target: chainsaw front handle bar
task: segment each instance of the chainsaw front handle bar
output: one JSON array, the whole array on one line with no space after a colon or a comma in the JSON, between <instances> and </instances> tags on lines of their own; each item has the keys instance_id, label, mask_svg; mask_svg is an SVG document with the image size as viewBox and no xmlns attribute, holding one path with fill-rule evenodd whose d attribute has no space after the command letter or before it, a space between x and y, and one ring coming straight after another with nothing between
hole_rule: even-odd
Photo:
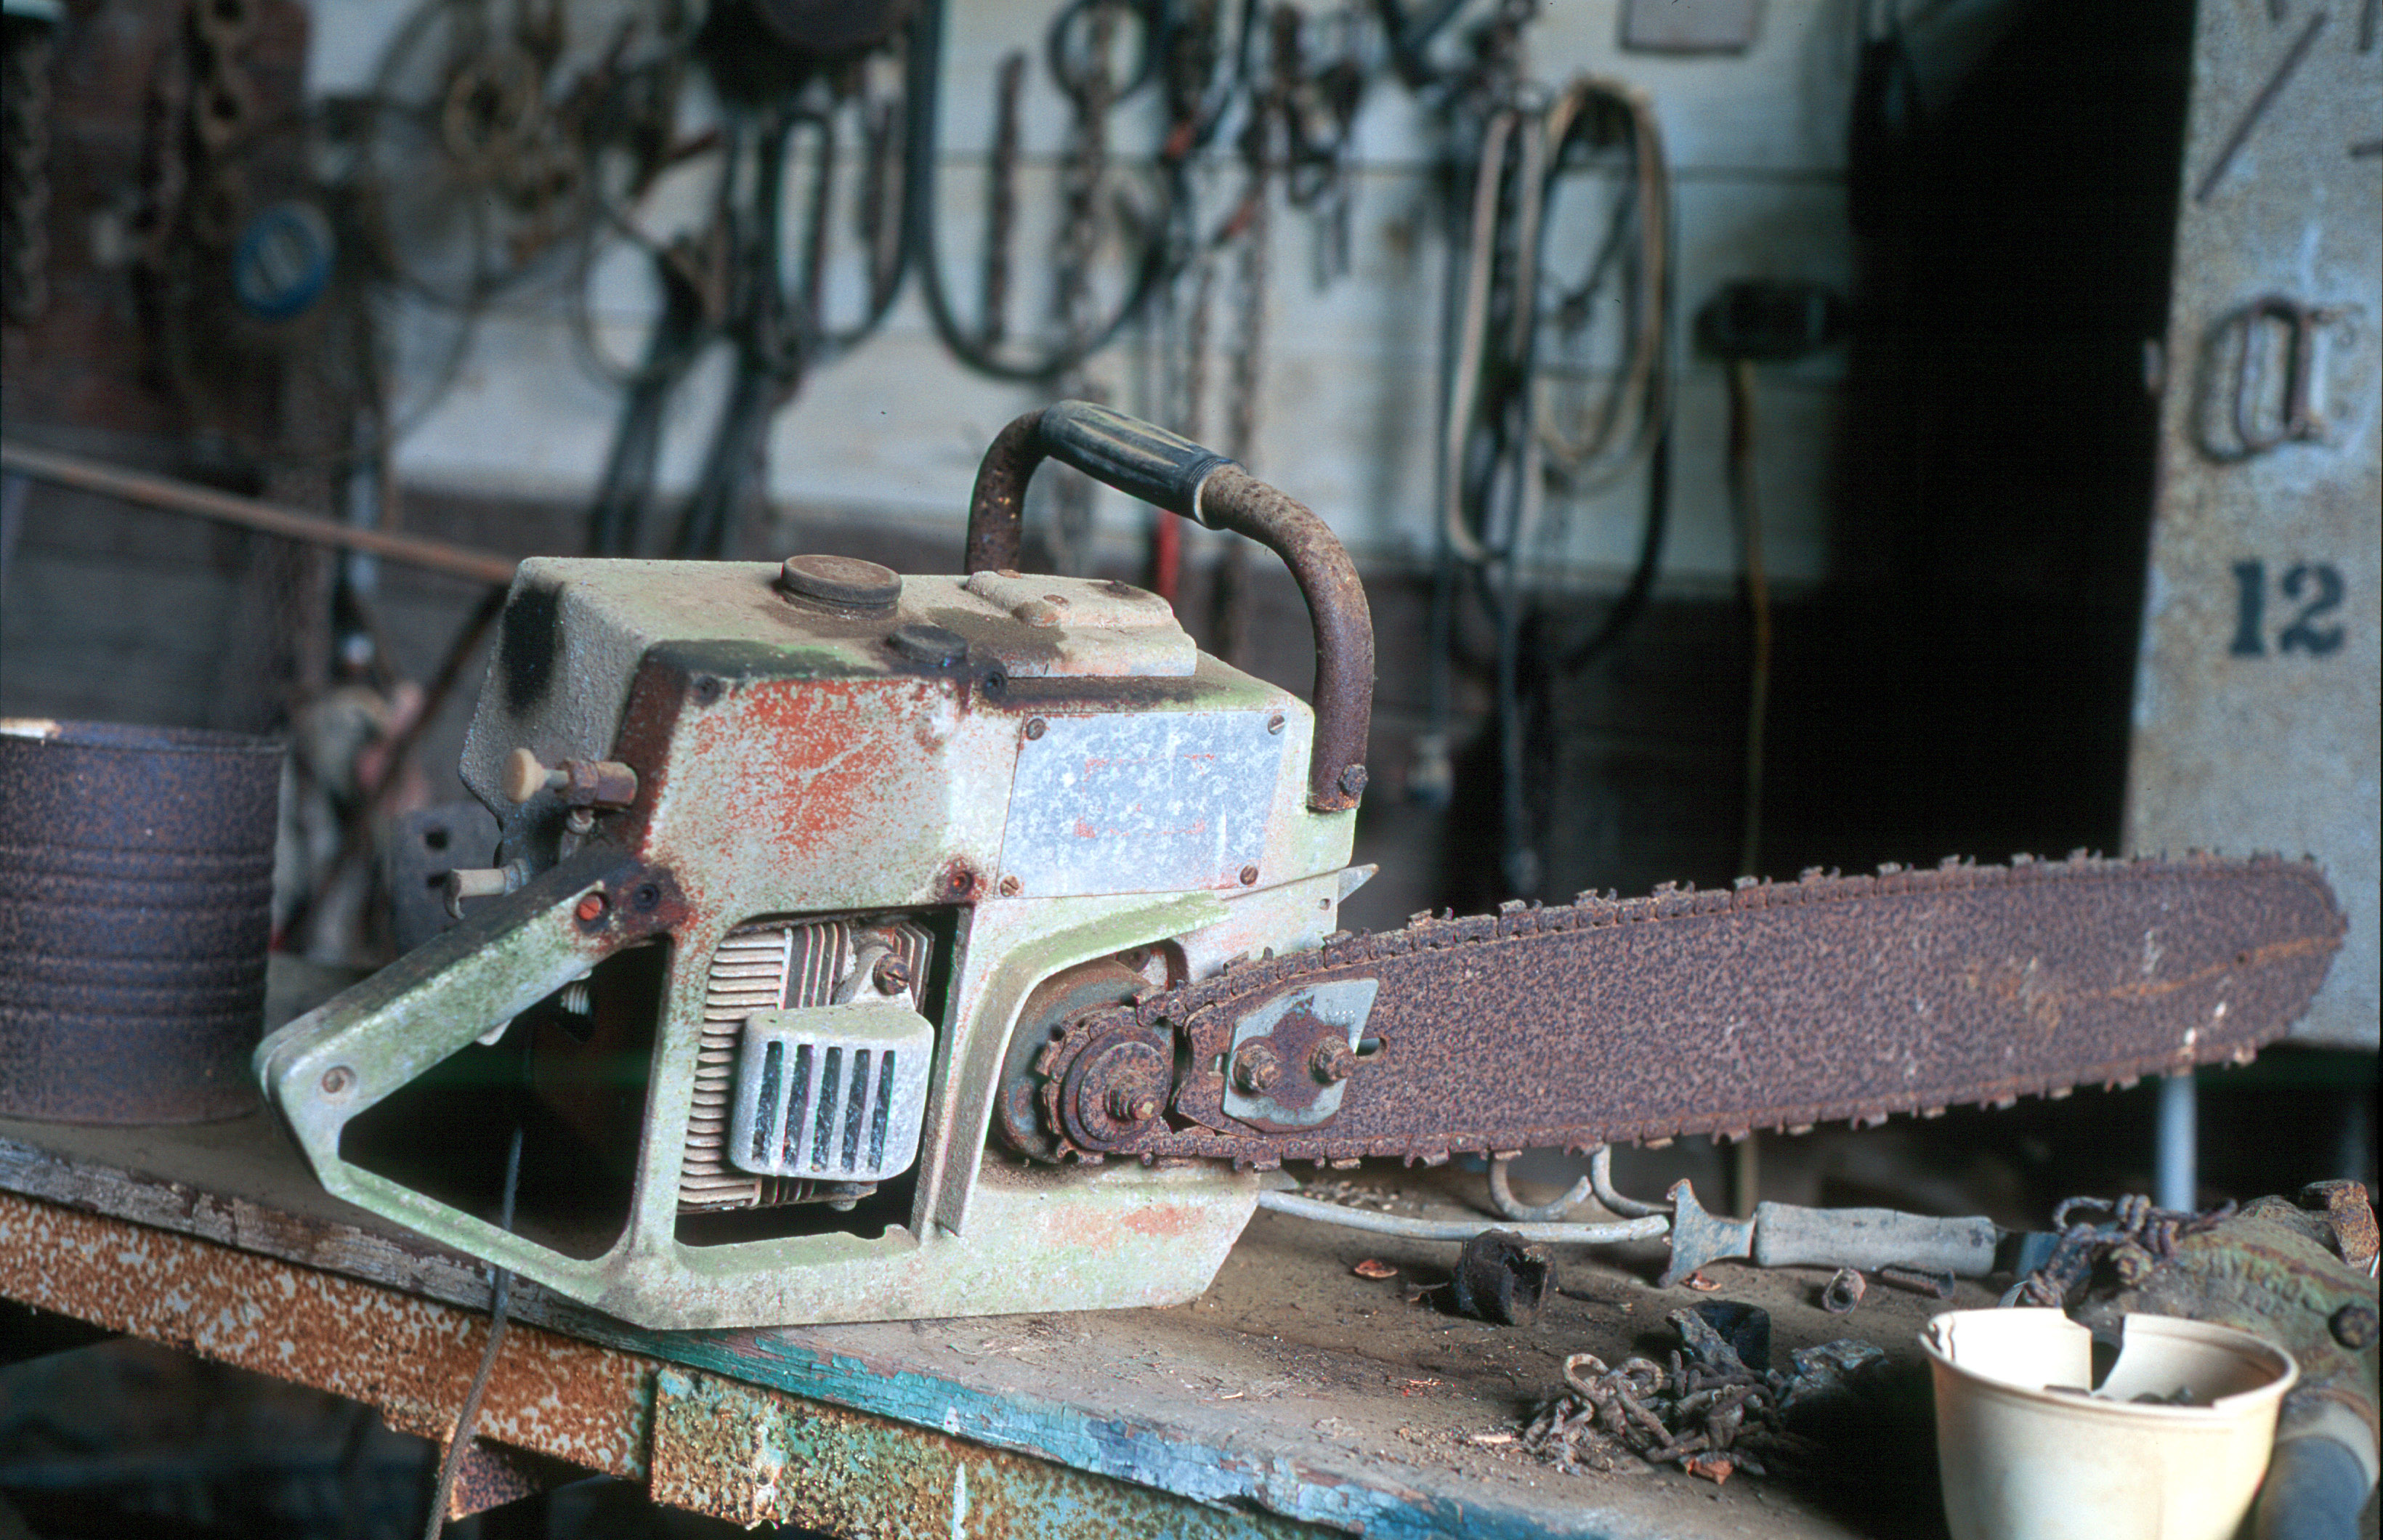
<instances>
[{"instance_id":1,"label":"chainsaw front handle bar","mask_svg":"<svg viewBox=\"0 0 2383 1540\"><path fill-rule=\"evenodd\" d=\"M1274 550L1288 565L1308 605L1315 639L1315 724L1307 804L1320 812L1355 808L1366 785L1365 753L1374 681L1374 645L1367 598L1343 546L1315 513L1221 455L1166 430L1093 403L1070 400L1024 413L1001 431L988 450L978 473L971 503L965 564L968 573L1012 570L1019 564L1024 490L1042 461L1055 458L1120 491L1205 525L1241 534Z\"/></svg>"}]
</instances>

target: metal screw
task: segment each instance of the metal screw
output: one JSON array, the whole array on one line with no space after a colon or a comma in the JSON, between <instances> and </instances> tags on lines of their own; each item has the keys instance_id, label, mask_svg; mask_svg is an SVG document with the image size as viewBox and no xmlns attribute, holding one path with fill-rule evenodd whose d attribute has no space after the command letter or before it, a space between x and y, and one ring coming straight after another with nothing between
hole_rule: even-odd
<instances>
[{"instance_id":1,"label":"metal screw","mask_svg":"<svg viewBox=\"0 0 2383 1540\"><path fill-rule=\"evenodd\" d=\"M595 923L602 918L608 906L608 902L603 893L592 892L580 899L574 910L577 918L584 923Z\"/></svg>"},{"instance_id":2,"label":"metal screw","mask_svg":"<svg viewBox=\"0 0 2383 1540\"><path fill-rule=\"evenodd\" d=\"M1047 724L1043 718L1036 717L1029 720L1024 730L1026 738L1031 741L1043 738L1047 731Z\"/></svg>"},{"instance_id":3,"label":"metal screw","mask_svg":"<svg viewBox=\"0 0 2383 1540\"><path fill-rule=\"evenodd\" d=\"M1011 875L1003 877L999 883L999 893L1006 897L1016 897L1022 892L1022 884L1018 877Z\"/></svg>"},{"instance_id":4,"label":"metal screw","mask_svg":"<svg viewBox=\"0 0 2383 1540\"><path fill-rule=\"evenodd\" d=\"M354 1072L346 1066L335 1066L326 1071L320 1079L320 1089L324 1094L331 1096L342 1095L352 1089L355 1081Z\"/></svg>"},{"instance_id":5,"label":"metal screw","mask_svg":"<svg viewBox=\"0 0 2383 1540\"><path fill-rule=\"evenodd\" d=\"M1281 712L1271 714L1266 726L1269 733L1279 733L1286 725L1286 717Z\"/></svg>"},{"instance_id":6,"label":"metal screw","mask_svg":"<svg viewBox=\"0 0 2383 1540\"><path fill-rule=\"evenodd\" d=\"M907 989L912 980L909 967L899 956L889 955L880 959L872 972L872 983L879 993L888 995L897 994Z\"/></svg>"},{"instance_id":7,"label":"metal screw","mask_svg":"<svg viewBox=\"0 0 2383 1540\"><path fill-rule=\"evenodd\" d=\"M1318 1080L1327 1085L1345 1080L1352 1074L1356 1060L1354 1053L1347 1042L1336 1038L1318 1042L1311 1056L1310 1068Z\"/></svg>"},{"instance_id":8,"label":"metal screw","mask_svg":"<svg viewBox=\"0 0 2383 1540\"><path fill-rule=\"evenodd\" d=\"M1139 1123L1154 1117L1159 1110L1159 1098L1148 1089L1118 1085L1109 1088L1105 1100L1105 1107L1111 1117L1121 1123Z\"/></svg>"},{"instance_id":9,"label":"metal screw","mask_svg":"<svg viewBox=\"0 0 2383 1540\"><path fill-rule=\"evenodd\" d=\"M1255 864L1243 866L1239 874L1239 881L1245 886L1253 886L1258 881L1259 870Z\"/></svg>"},{"instance_id":10,"label":"metal screw","mask_svg":"<svg viewBox=\"0 0 2383 1540\"><path fill-rule=\"evenodd\" d=\"M1233 1068L1234 1081L1239 1090L1251 1095L1268 1094L1279 1081L1281 1071L1280 1060L1275 1050L1266 1042L1253 1042L1243 1046L1235 1055Z\"/></svg>"}]
</instances>

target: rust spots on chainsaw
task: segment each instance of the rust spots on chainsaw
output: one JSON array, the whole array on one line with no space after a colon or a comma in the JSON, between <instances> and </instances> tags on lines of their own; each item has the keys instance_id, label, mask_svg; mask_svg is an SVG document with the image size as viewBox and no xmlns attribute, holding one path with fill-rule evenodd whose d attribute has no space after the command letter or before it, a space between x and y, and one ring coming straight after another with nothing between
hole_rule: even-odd
<instances>
[{"instance_id":1,"label":"rust spots on chainsaw","mask_svg":"<svg viewBox=\"0 0 2383 1540\"><path fill-rule=\"evenodd\" d=\"M728 714L704 719L695 729L692 745L698 757L720 763L734 754L747 769L727 787L716 815L729 830L800 848L838 836L863 821L905 766L917 762L903 747L911 718L923 704L906 689L874 684L812 683L799 688L771 684L754 687L732 721Z\"/></svg>"},{"instance_id":2,"label":"rust spots on chainsaw","mask_svg":"<svg viewBox=\"0 0 2383 1540\"><path fill-rule=\"evenodd\" d=\"M1204 1222L1200 1217L1172 1204L1157 1204L1130 1212L1122 1221L1124 1227L1142 1236L1162 1238L1179 1238L1201 1229Z\"/></svg>"}]
</instances>

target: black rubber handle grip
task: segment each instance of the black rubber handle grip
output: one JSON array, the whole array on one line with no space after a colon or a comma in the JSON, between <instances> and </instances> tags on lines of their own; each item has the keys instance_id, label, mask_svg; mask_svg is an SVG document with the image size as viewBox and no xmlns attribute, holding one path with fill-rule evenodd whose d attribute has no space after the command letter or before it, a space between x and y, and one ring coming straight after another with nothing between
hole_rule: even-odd
<instances>
[{"instance_id":1,"label":"black rubber handle grip","mask_svg":"<svg viewBox=\"0 0 2383 1540\"><path fill-rule=\"evenodd\" d=\"M1198 519L1197 497L1201 486L1217 467L1235 463L1231 459L1160 427L1089 402L1069 400L1043 409L1040 424L1041 441L1046 454L1117 490L1183 517Z\"/></svg>"}]
</instances>

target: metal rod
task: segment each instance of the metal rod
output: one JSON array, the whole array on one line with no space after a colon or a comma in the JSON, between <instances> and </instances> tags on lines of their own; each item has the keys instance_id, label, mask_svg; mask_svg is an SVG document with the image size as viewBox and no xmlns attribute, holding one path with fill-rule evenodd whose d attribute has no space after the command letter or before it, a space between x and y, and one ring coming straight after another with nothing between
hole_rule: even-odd
<instances>
[{"instance_id":1,"label":"metal rod","mask_svg":"<svg viewBox=\"0 0 2383 1540\"><path fill-rule=\"evenodd\" d=\"M513 559L428 538L347 525L246 497L0 440L0 469L39 480L333 548L371 553L401 563L469 580L503 586L511 585L516 564Z\"/></svg>"},{"instance_id":2,"label":"metal rod","mask_svg":"<svg viewBox=\"0 0 2383 1540\"><path fill-rule=\"evenodd\" d=\"M2156 1205L2182 1214L2198 1212L2196 1197L2197 1111L2194 1077L2190 1070L2161 1080L2157 1130Z\"/></svg>"},{"instance_id":3,"label":"metal rod","mask_svg":"<svg viewBox=\"0 0 2383 1540\"><path fill-rule=\"evenodd\" d=\"M1591 1152L1589 1174L1593 1193L1601 1205L1612 1213L1626 1217L1640 1217L1663 1214L1664 1209L1620 1194L1613 1187L1611 1175L1611 1150L1609 1144L1600 1144Z\"/></svg>"},{"instance_id":4,"label":"metal rod","mask_svg":"<svg viewBox=\"0 0 2383 1540\"><path fill-rule=\"evenodd\" d=\"M1258 1206L1286 1214L1404 1238L1463 1242L1491 1229L1513 1233L1526 1241L1576 1244L1603 1244L1663 1238L1669 1231L1669 1220L1658 1215L1609 1224L1550 1223L1515 1223L1491 1219L1425 1220L1381 1214L1278 1191L1260 1192Z\"/></svg>"}]
</instances>

